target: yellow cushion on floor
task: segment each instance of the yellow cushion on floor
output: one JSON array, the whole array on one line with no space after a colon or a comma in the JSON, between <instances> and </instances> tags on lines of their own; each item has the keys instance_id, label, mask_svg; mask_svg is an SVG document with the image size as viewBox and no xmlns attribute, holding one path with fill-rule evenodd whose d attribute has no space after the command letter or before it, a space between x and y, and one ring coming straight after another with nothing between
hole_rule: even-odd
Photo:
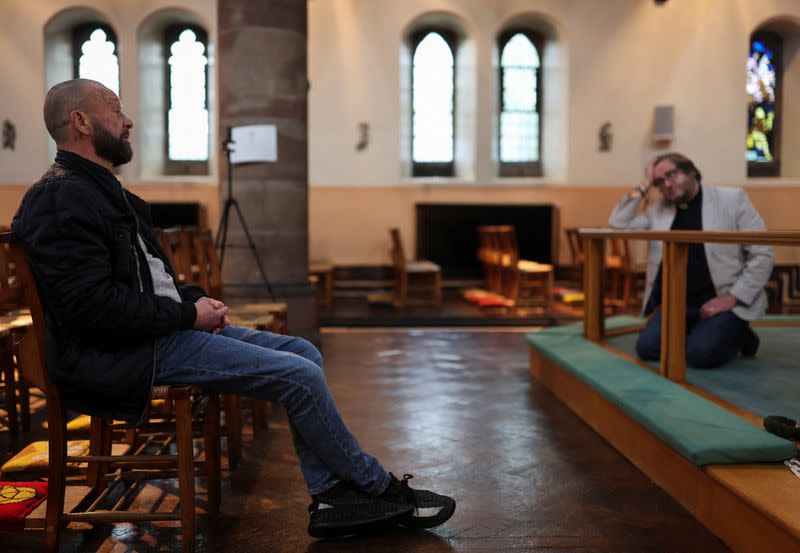
<instances>
[{"instance_id":1,"label":"yellow cushion on floor","mask_svg":"<svg viewBox=\"0 0 800 553\"><path fill-rule=\"evenodd\" d=\"M49 459L49 445L47 441L38 441L30 444L15 455L0 468L0 473L5 474L39 469L44 470L48 467ZM70 456L79 456L87 454L89 450L89 440L76 440L67 442L67 454ZM78 463L71 463L67 465L72 467L77 466Z\"/></svg>"},{"instance_id":2,"label":"yellow cushion on floor","mask_svg":"<svg viewBox=\"0 0 800 553\"><path fill-rule=\"evenodd\" d=\"M91 418L89 415L80 415L67 423L66 428L68 432L87 432L90 430ZM163 404L164 400L151 400L154 406ZM127 424L123 421L114 420L113 425L122 424Z\"/></svg>"}]
</instances>

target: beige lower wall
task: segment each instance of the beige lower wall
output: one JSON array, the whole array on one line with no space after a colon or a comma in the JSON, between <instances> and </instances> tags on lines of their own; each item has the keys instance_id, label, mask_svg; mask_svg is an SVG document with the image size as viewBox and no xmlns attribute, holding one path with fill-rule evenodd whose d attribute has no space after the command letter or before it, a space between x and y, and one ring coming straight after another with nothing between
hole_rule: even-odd
<instances>
[{"instance_id":1,"label":"beige lower wall","mask_svg":"<svg viewBox=\"0 0 800 553\"><path fill-rule=\"evenodd\" d=\"M209 226L216 229L220 215L219 187L206 184L169 184L146 184L132 185L127 188L149 202L198 202L207 207L207 217ZM0 225L8 225L29 185L0 185Z\"/></svg>"},{"instance_id":2,"label":"beige lower wall","mask_svg":"<svg viewBox=\"0 0 800 553\"><path fill-rule=\"evenodd\" d=\"M311 187L309 194L310 257L343 265L352 264L388 263L389 239L388 228L399 227L408 255L412 255L415 241L415 203L467 203L522 204L551 203L559 207L560 227L606 227L608 213L626 189L621 187L545 186L534 188L511 187L497 188L409 186L385 187ZM757 186L744 187L771 230L799 229L797 207L800 203L800 187ZM214 186L187 184L142 184L130 186L131 190L148 201L199 201L208 207L208 224L214 229L219 221L220 205L218 188ZM9 223L28 185L0 185L0 225ZM779 262L800 263L800 249L779 248L776 253ZM562 232L560 238L559 263L570 263L569 252ZM643 246L634 248L636 258L643 258Z\"/></svg>"},{"instance_id":3,"label":"beige lower wall","mask_svg":"<svg viewBox=\"0 0 800 553\"><path fill-rule=\"evenodd\" d=\"M337 187L312 187L309 197L310 255L312 259L326 259L338 264L389 263L389 227L399 227L408 255L412 255L415 242L415 203L553 204L559 207L560 227L606 227L609 212L629 187L551 186L532 188L513 187L497 188L404 186L387 188ZM800 203L800 187L771 187L760 185L745 188L770 230L799 229L797 207ZM800 249L779 248L776 253L779 262L800 263ZM560 235L558 258L561 264L570 263L570 255L563 231ZM633 246L634 257L641 262L645 259L645 245L640 243Z\"/></svg>"}]
</instances>

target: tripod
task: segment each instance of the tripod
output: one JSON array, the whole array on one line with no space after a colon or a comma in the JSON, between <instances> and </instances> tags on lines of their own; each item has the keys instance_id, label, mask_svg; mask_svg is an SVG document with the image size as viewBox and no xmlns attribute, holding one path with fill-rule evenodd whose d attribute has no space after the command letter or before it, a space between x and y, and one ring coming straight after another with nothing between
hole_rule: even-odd
<instances>
[{"instance_id":1,"label":"tripod","mask_svg":"<svg viewBox=\"0 0 800 553\"><path fill-rule=\"evenodd\" d=\"M220 271L223 265L228 233L228 226L230 219L230 214L231 208L235 209L237 215L248 242L249 247L255 260L261 276L269 294L270 299L274 301L275 297L272 288L262 264L259 255L244 218L237 200L233 195L232 188L232 172L231 151L232 137L231 128L228 127L226 137L222 145L222 149L226 152L227 166L227 193L214 246L219 252Z\"/></svg>"}]
</instances>

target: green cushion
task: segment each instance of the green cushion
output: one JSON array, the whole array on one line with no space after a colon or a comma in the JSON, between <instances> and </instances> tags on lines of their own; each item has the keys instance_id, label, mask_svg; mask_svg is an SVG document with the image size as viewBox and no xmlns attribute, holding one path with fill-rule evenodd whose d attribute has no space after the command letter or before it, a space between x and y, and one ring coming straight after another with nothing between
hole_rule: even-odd
<instances>
[{"instance_id":1,"label":"green cushion","mask_svg":"<svg viewBox=\"0 0 800 553\"><path fill-rule=\"evenodd\" d=\"M781 461L796 456L797 451L794 443L771 434L751 424L723 408L673 382L610 352L598 345L583 338L581 324L550 328L526 334L526 338L531 345L590 386L695 465L764 462ZM607 321L606 328L631 325L628 317L624 322L613 317Z\"/></svg>"}]
</instances>

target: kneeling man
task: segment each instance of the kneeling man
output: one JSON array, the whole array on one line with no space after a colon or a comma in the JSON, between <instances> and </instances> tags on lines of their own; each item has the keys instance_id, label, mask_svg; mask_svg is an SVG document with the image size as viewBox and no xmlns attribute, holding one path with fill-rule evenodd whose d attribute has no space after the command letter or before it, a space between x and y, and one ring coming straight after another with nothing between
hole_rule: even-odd
<instances>
[{"instance_id":1,"label":"kneeling man","mask_svg":"<svg viewBox=\"0 0 800 553\"><path fill-rule=\"evenodd\" d=\"M755 356L760 341L750 326L750 322L763 316L768 305L764 287L772 271L774 256L771 246L706 243L689 245L687 272L687 323L686 362L691 366L699 368L719 367L740 353L745 356ZM668 153L658 157L648 166L644 185L623 197L610 214L609 223L612 227L635 230L766 231L763 220L754 208L744 190L701 185L701 173L690 159L678 153ZM644 308L644 315L653 314L636 342L637 353L642 359L653 360L660 358L661 337L662 242L650 241ZM653 186L661 193L657 201L648 201L649 191Z\"/></svg>"}]
</instances>

